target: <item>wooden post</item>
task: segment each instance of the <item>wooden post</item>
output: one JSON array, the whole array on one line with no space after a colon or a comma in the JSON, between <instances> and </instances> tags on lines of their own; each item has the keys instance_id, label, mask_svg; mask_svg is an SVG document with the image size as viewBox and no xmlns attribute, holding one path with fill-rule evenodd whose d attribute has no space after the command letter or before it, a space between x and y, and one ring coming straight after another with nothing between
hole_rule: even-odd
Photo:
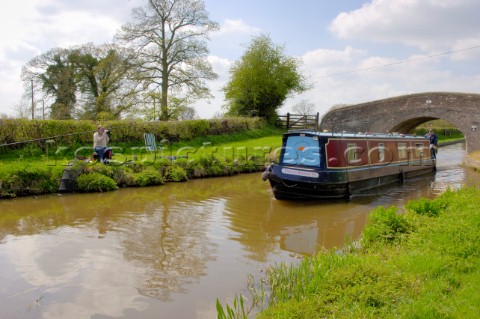
<instances>
[{"instance_id":1,"label":"wooden post","mask_svg":"<svg viewBox=\"0 0 480 319\"><path fill-rule=\"evenodd\" d=\"M287 116L287 121L286 125L287 131L289 129L290 125L290 114L288 111Z\"/></svg>"},{"instance_id":2,"label":"wooden post","mask_svg":"<svg viewBox=\"0 0 480 319\"><path fill-rule=\"evenodd\" d=\"M34 86L33 88L34 82L32 78L31 80L31 116L33 121L34 119Z\"/></svg>"},{"instance_id":3,"label":"wooden post","mask_svg":"<svg viewBox=\"0 0 480 319\"><path fill-rule=\"evenodd\" d=\"M318 132L319 126L319 112L317 112L316 115L316 129Z\"/></svg>"}]
</instances>

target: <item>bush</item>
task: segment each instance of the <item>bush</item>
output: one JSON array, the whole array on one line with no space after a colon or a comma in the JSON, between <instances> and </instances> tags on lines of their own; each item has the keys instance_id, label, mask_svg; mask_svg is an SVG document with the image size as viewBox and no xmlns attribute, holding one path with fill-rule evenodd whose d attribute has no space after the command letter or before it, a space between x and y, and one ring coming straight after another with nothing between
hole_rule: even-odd
<instances>
[{"instance_id":1,"label":"bush","mask_svg":"<svg viewBox=\"0 0 480 319\"><path fill-rule=\"evenodd\" d=\"M444 210L446 205L442 202L438 200L430 200L423 198L422 199L409 201L405 206L406 209L420 215L423 215L432 217L436 217Z\"/></svg>"},{"instance_id":2,"label":"bush","mask_svg":"<svg viewBox=\"0 0 480 319\"><path fill-rule=\"evenodd\" d=\"M397 208L393 206L386 209L381 205L371 212L367 225L363 231L362 245L367 246L376 242L381 243L392 243L401 239L402 235L410 233L413 227L407 220L405 216L397 214Z\"/></svg>"},{"instance_id":3,"label":"bush","mask_svg":"<svg viewBox=\"0 0 480 319\"><path fill-rule=\"evenodd\" d=\"M185 169L177 165L171 165L166 167L165 176L166 181L178 182L183 181L187 181L188 179L187 173Z\"/></svg>"},{"instance_id":4,"label":"bush","mask_svg":"<svg viewBox=\"0 0 480 319\"><path fill-rule=\"evenodd\" d=\"M158 170L153 167L148 167L143 170L139 172L134 174L135 184L135 186L141 186L141 187L145 186L160 185L164 183L164 180L159 170Z\"/></svg>"},{"instance_id":5,"label":"bush","mask_svg":"<svg viewBox=\"0 0 480 319\"><path fill-rule=\"evenodd\" d=\"M109 177L96 172L91 172L93 173L88 173L80 175L77 179L77 190L81 192L97 192L110 191L118 189L117 185L113 179Z\"/></svg>"},{"instance_id":6,"label":"bush","mask_svg":"<svg viewBox=\"0 0 480 319\"><path fill-rule=\"evenodd\" d=\"M25 165L21 165L3 173L0 177L0 198L13 198L19 196L26 196L52 193L58 190L59 183L62 173L62 169L57 167L45 167L31 166L27 164Z\"/></svg>"}]
</instances>

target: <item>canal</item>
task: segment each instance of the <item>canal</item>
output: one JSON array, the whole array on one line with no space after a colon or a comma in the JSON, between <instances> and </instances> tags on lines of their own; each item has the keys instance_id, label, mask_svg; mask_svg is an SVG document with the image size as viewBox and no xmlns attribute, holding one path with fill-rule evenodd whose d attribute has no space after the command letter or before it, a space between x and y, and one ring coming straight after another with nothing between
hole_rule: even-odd
<instances>
[{"instance_id":1,"label":"canal","mask_svg":"<svg viewBox=\"0 0 480 319\"><path fill-rule=\"evenodd\" d=\"M357 196L347 201L313 203L283 202L274 199L267 182L261 181L261 172L224 178L205 179L146 188L122 189L114 192L89 194L62 194L0 201L0 318L216 318L215 302L217 298L223 303L231 302L236 293L245 293L248 273L258 278L269 264L297 262L303 256L307 256L324 249L332 249L343 246L345 241L358 239L366 223L369 212L378 205L402 207L408 200L423 197L433 198L432 182L444 182L455 187L463 185L479 185L480 174L461 166L465 152L463 143L440 148L437 173L433 175Z\"/></svg>"}]
</instances>

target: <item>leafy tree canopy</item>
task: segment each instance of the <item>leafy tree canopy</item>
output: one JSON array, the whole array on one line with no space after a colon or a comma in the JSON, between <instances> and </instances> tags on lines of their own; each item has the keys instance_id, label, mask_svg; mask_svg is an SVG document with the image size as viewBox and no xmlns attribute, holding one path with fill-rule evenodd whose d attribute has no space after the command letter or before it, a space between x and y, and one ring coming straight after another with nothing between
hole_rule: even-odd
<instances>
[{"instance_id":1,"label":"leafy tree canopy","mask_svg":"<svg viewBox=\"0 0 480 319\"><path fill-rule=\"evenodd\" d=\"M135 65L131 64L131 52L114 45L105 45L95 46L91 44L87 44L66 49L55 48L32 59L22 70L22 78L26 86L27 97L31 99L31 92L35 92L36 105L42 103L49 111L49 117L53 119L69 119L73 118L92 119L98 119L100 114L107 114L110 119L118 119L124 113L139 102L135 100L138 84L135 77Z\"/></svg>"},{"instance_id":2,"label":"leafy tree canopy","mask_svg":"<svg viewBox=\"0 0 480 319\"><path fill-rule=\"evenodd\" d=\"M253 39L246 51L239 61L235 62L230 70L231 77L229 81L223 89L227 103L226 109L229 115L250 116L258 116L266 118L269 121L274 121L277 116L276 111L292 93L300 93L308 89L305 79L299 72L300 61L292 57L285 56L283 47L273 43L268 35L259 35Z\"/></svg>"}]
</instances>

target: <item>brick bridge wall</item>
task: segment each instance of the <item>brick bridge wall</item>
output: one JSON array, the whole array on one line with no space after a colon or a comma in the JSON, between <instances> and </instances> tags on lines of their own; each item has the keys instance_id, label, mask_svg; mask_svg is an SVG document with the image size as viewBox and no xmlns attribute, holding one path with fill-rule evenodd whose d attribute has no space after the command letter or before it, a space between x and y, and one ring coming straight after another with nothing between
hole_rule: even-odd
<instances>
[{"instance_id":1,"label":"brick bridge wall","mask_svg":"<svg viewBox=\"0 0 480 319\"><path fill-rule=\"evenodd\" d=\"M464 133L466 140L467 154L480 149L480 94L437 92L407 95L364 103L332 110L323 116L320 125L320 130L327 130L333 132L388 132L411 133L415 127L425 122L436 119L446 120Z\"/></svg>"}]
</instances>

